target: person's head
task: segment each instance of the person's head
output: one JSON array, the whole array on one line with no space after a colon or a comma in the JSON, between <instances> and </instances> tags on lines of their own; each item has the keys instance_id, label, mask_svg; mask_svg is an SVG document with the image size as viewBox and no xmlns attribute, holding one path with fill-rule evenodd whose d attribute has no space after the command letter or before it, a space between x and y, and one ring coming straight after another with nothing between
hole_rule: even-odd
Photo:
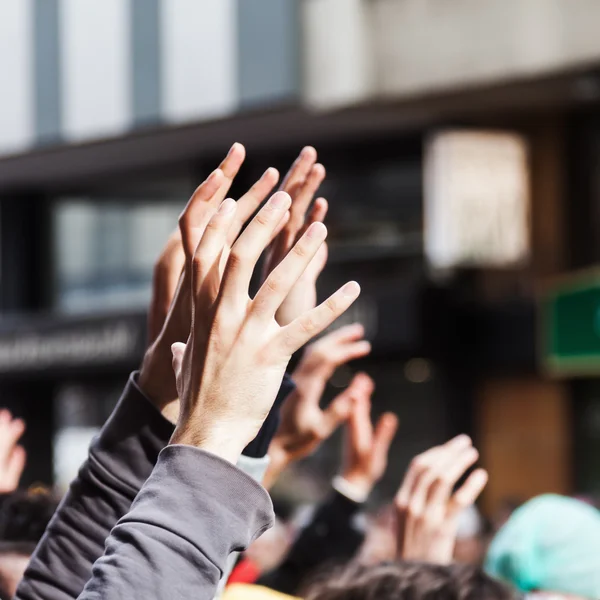
<instances>
[{"instance_id":1,"label":"person's head","mask_svg":"<svg viewBox=\"0 0 600 600\"><path fill-rule=\"evenodd\" d=\"M0 495L0 600L12 598L16 591L16 586L22 577L31 555L37 544L42 536L57 505L56 499L49 493L34 493L23 491L17 491L9 494Z\"/></svg>"},{"instance_id":2,"label":"person's head","mask_svg":"<svg viewBox=\"0 0 600 600\"><path fill-rule=\"evenodd\" d=\"M474 504L462 510L459 516L454 553L454 560L459 563L464 564L469 564L481 566L484 560L486 548L485 531L485 521Z\"/></svg>"},{"instance_id":3,"label":"person's head","mask_svg":"<svg viewBox=\"0 0 600 600\"><path fill-rule=\"evenodd\" d=\"M451 565L447 566L422 563L401 562L403 563L384 563L377 565L353 565L341 571L335 572L326 579L314 583L303 597L307 600L516 600L516 594L504 584L488 576L476 567L464 565Z\"/></svg>"},{"instance_id":4,"label":"person's head","mask_svg":"<svg viewBox=\"0 0 600 600\"><path fill-rule=\"evenodd\" d=\"M503 578L524 592L547 592L585 599L600 599L600 512L591 506L573 499L554 495L544 495L529 501L516 511L492 541L486 561L486 569L493 575Z\"/></svg>"}]
</instances>

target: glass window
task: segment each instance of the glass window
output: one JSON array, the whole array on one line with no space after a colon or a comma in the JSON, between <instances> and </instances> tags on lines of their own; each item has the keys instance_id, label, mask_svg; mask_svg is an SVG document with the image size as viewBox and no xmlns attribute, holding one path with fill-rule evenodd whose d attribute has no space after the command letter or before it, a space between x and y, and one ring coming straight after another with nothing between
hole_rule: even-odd
<instances>
[{"instance_id":1,"label":"glass window","mask_svg":"<svg viewBox=\"0 0 600 600\"><path fill-rule=\"evenodd\" d=\"M187 195L184 191L175 201L171 198L163 200L139 201L130 199L68 198L57 202L54 209L55 279L55 304L58 309L66 312L75 313L118 308L137 308L146 306L150 297L152 267L166 240L176 225L178 217L187 199Z\"/></svg>"}]
</instances>

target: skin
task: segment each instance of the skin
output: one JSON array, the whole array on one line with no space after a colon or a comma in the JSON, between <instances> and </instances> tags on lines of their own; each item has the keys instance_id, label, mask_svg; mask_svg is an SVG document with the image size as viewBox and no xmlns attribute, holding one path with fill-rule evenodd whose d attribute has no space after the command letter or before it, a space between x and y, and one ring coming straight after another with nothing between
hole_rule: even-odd
<instances>
[{"instance_id":1,"label":"skin","mask_svg":"<svg viewBox=\"0 0 600 600\"><path fill-rule=\"evenodd\" d=\"M322 223L313 223L274 270L269 275L254 298L250 298L248 290L253 272L262 253L269 244L292 201L288 194L279 191L265 205L238 238L229 252L225 251L228 232L236 217L236 202L226 200L211 219L194 254L191 265L192 317L187 344L176 343L173 347L173 364L181 407L172 443L196 446L235 463L244 447L254 438L271 407L292 354L326 328L354 302L361 290L356 282L347 283L320 305L304 312L287 325L281 326L276 319L276 314L289 293L325 241L326 229ZM222 277L220 266L224 262Z\"/></svg>"},{"instance_id":2,"label":"skin","mask_svg":"<svg viewBox=\"0 0 600 600\"><path fill-rule=\"evenodd\" d=\"M25 431L25 423L20 419L15 419L8 410L2 409L0 412L0 493L8 493L14 491L18 487L26 462L26 453L23 447L17 443Z\"/></svg>"},{"instance_id":3,"label":"skin","mask_svg":"<svg viewBox=\"0 0 600 600\"><path fill-rule=\"evenodd\" d=\"M487 472L482 469L473 471L462 486L454 492L455 485L465 473L478 459L478 453L467 436L458 436L444 445L433 448L413 459L395 499L398 530L398 557L404 560L424 561L440 564L450 564L453 558L459 514L465 508L475 502L488 480Z\"/></svg>"}]
</instances>

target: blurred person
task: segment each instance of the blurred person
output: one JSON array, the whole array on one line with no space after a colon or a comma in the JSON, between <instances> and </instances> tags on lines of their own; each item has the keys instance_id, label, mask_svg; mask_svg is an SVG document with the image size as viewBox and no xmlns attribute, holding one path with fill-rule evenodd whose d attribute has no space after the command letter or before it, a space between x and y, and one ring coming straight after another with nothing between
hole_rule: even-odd
<instances>
[{"instance_id":1,"label":"blurred person","mask_svg":"<svg viewBox=\"0 0 600 600\"><path fill-rule=\"evenodd\" d=\"M364 533L361 527L357 527L356 520L371 492L386 470L390 445L398 427L398 419L393 413L384 413L374 427L371 418L371 399L374 389L374 381L365 373L357 373L347 389L332 402L343 406L350 401L350 411L346 425L342 464L340 475L333 479L331 493L318 507L308 525L302 529L282 564L273 572L260 579L260 583L272 589L290 594L297 593L303 582L314 575L315 571L349 561L357 552L364 540ZM295 411L287 414L301 415L303 411Z\"/></svg>"},{"instance_id":2,"label":"blurred person","mask_svg":"<svg viewBox=\"0 0 600 600\"><path fill-rule=\"evenodd\" d=\"M596 600L600 597L600 513L594 508L577 500L557 495L543 495L531 500L516 510L491 543L486 560L486 568L489 573L510 582L520 590L531 594L531 598L583 599Z\"/></svg>"},{"instance_id":3,"label":"blurred person","mask_svg":"<svg viewBox=\"0 0 600 600\"><path fill-rule=\"evenodd\" d=\"M133 373L114 412L90 447L89 457L82 467L33 556L17 594L17 598L78 598L91 575L93 562L102 555L106 538L115 525L129 510L134 499L156 464L160 451L168 444L179 418L179 399L171 364L173 343L187 341L190 334L192 291L192 277L214 281L213 294L219 291L216 278L222 272L194 274L194 256L197 245L212 225L210 220L222 203L245 158L245 151L241 144L234 144L218 168L197 188L180 217L178 230L171 237L154 270L152 301L149 312L149 344L139 373ZM324 175L324 168L316 162L316 151L308 146L300 153L281 186L292 193L283 197L292 201L271 235L278 248L271 252L272 264L276 264L311 225L324 217L327 207L326 200L318 199L311 205L312 198ZM276 169L268 169L259 181L235 203L234 220L230 227L221 253L224 265L245 224L277 183L278 175ZM278 420L278 408L294 385L284 381L277 398L259 433L238 459L239 466L258 479L262 478L268 460L266 454ZM284 316L301 315L317 295L313 289L320 269L306 269L295 285L295 293L283 301ZM198 315L209 315L207 305ZM285 243L277 241L281 234Z\"/></svg>"},{"instance_id":4,"label":"blurred person","mask_svg":"<svg viewBox=\"0 0 600 600\"><path fill-rule=\"evenodd\" d=\"M57 501L51 493L42 491L28 492L22 490L0 496L0 599L5 600L13 598L18 583L21 579L32 554L57 506Z\"/></svg>"},{"instance_id":5,"label":"blurred person","mask_svg":"<svg viewBox=\"0 0 600 600\"><path fill-rule=\"evenodd\" d=\"M25 431L25 424L23 420L14 418L10 412L5 409L0 409L0 494L12 492L17 489L26 463L26 453L24 448L17 443Z\"/></svg>"},{"instance_id":6,"label":"blurred person","mask_svg":"<svg viewBox=\"0 0 600 600\"><path fill-rule=\"evenodd\" d=\"M517 595L504 584L488 576L476 567L463 565L438 565L429 563L409 562L402 561L397 563L383 563L376 565L365 565L355 564L339 571L333 572L328 578L313 584L303 596L304 600L518 600Z\"/></svg>"}]
</instances>

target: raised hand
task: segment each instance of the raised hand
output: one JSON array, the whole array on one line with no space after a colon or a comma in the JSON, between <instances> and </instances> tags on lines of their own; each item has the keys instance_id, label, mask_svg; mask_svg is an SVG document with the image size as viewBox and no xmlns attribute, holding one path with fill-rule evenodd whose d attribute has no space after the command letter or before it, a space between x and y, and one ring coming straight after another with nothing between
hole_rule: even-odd
<instances>
[{"instance_id":1,"label":"raised hand","mask_svg":"<svg viewBox=\"0 0 600 600\"><path fill-rule=\"evenodd\" d=\"M405 560L417 560L440 564L448 564L452 562L458 523L458 516L463 509L473 504L487 483L488 476L486 470L478 469L472 472L464 483L458 490L454 491L455 485L465 473L477 460L479 455L468 436L461 435L443 445L429 450L413 459L395 499L398 524L398 557Z\"/></svg>"},{"instance_id":2,"label":"raised hand","mask_svg":"<svg viewBox=\"0 0 600 600\"><path fill-rule=\"evenodd\" d=\"M292 461L299 460L309 455L347 419L352 409L352 387L339 394L325 410L321 409L320 402L327 382L338 367L350 361L367 355L371 348L369 342L363 340L364 328L359 323L343 327L324 336L316 342L307 347L303 357L292 375L297 387L286 400L281 410L281 423L268 451L271 461L265 480L265 485L269 487Z\"/></svg>"},{"instance_id":3,"label":"raised hand","mask_svg":"<svg viewBox=\"0 0 600 600\"><path fill-rule=\"evenodd\" d=\"M26 453L23 447L17 444L25 429L25 423L20 419L15 419L8 410L2 409L0 412L0 493L8 493L17 489L21 477L25 466L26 457Z\"/></svg>"},{"instance_id":4,"label":"raised hand","mask_svg":"<svg viewBox=\"0 0 600 600\"><path fill-rule=\"evenodd\" d=\"M357 282L349 282L320 305L305 312L285 326L279 325L274 317L290 291L326 239L326 227L320 223L312 224L283 260L270 274L254 298L250 298L248 290L257 261L273 237L291 205L291 197L279 191L264 206L233 245L225 263L224 273L216 294L214 273L219 270L231 225L239 218L238 207L231 199L224 202L208 224L191 262L192 321L187 344L176 344L173 348L173 363L181 406L180 414L172 442L197 446L233 462L237 460L244 447L255 437L271 407L292 354L326 328L354 302L360 291Z\"/></svg>"},{"instance_id":5,"label":"raised hand","mask_svg":"<svg viewBox=\"0 0 600 600\"><path fill-rule=\"evenodd\" d=\"M325 176L325 170L323 165L316 163L317 157L316 149L305 146L285 177L280 189L289 194L292 200L289 220L269 248L263 274L265 278L281 261L310 225L315 222L323 222L329 206L324 198L313 199ZM278 310L276 317L278 322L282 325L288 324L300 314L316 305L316 282L327 261L327 247L324 243L311 262L299 278Z\"/></svg>"},{"instance_id":6,"label":"raised hand","mask_svg":"<svg viewBox=\"0 0 600 600\"><path fill-rule=\"evenodd\" d=\"M140 371L139 382L140 387L153 403L162 411L164 416L175 423L178 417L179 407L177 392L171 366L171 345L176 342L185 342L189 336L192 300L191 295L191 273L193 256L210 220L224 199L245 158L245 150L241 144L234 144L226 157L215 171L197 188L180 217L178 230L173 233L154 269L153 294L149 315L149 338L152 343L147 351ZM238 201L234 219L229 227L223 253L224 258L247 220L266 198L278 181L278 172L270 167L263 175ZM213 279L214 294L218 289L218 279ZM277 226L285 225L285 220Z\"/></svg>"},{"instance_id":7,"label":"raised hand","mask_svg":"<svg viewBox=\"0 0 600 600\"><path fill-rule=\"evenodd\" d=\"M346 433L342 477L345 482L350 485L356 495L366 499L377 482L381 479L387 467L389 448L398 427L398 418L392 413L386 413L382 415L374 429L371 419L371 396L374 390L374 382L369 376L363 373L358 373L348 389L349 395L353 401L353 407L346 425Z\"/></svg>"}]
</instances>

